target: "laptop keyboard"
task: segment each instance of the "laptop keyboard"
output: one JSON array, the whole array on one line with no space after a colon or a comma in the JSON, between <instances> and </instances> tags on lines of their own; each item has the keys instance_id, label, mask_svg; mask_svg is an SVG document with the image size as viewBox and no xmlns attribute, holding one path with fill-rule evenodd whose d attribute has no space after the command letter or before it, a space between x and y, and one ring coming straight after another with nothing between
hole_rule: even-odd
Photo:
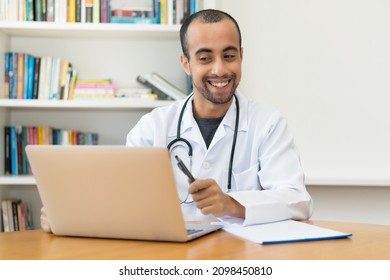
<instances>
[{"instance_id":1,"label":"laptop keyboard","mask_svg":"<svg viewBox=\"0 0 390 280\"><path fill-rule=\"evenodd\" d=\"M199 229L187 229L187 233L188 235L200 232L203 230Z\"/></svg>"}]
</instances>

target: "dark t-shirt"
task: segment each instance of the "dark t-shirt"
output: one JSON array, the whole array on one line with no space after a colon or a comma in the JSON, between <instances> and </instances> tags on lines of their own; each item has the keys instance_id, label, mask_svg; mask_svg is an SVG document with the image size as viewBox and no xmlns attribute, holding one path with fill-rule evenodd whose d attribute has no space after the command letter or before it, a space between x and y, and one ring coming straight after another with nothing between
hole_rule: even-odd
<instances>
[{"instance_id":1,"label":"dark t-shirt","mask_svg":"<svg viewBox=\"0 0 390 280\"><path fill-rule=\"evenodd\" d=\"M195 117L195 119L200 129L202 135L206 144L207 149L208 148L212 140L217 129L223 118L224 117L208 119L209 118L201 118Z\"/></svg>"}]
</instances>

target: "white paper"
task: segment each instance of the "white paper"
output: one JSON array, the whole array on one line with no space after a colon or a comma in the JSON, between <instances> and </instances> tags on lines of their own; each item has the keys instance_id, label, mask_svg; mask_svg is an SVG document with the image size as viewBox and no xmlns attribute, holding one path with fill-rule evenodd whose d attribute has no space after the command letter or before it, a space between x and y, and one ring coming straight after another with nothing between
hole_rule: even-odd
<instances>
[{"instance_id":1,"label":"white paper","mask_svg":"<svg viewBox=\"0 0 390 280\"><path fill-rule=\"evenodd\" d=\"M301 222L290 220L249 226L244 227L237 224L239 223L229 224L225 222L223 230L242 238L261 244L267 244L289 242L293 242L315 240L342 238L353 236L349 233L345 233L312 225Z\"/></svg>"}]
</instances>

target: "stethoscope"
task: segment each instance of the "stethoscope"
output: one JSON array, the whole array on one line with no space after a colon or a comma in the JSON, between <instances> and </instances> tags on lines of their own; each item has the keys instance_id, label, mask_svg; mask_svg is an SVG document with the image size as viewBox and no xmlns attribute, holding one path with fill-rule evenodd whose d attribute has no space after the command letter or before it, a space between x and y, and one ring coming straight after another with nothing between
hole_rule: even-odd
<instances>
[{"instance_id":1,"label":"stethoscope","mask_svg":"<svg viewBox=\"0 0 390 280\"><path fill-rule=\"evenodd\" d=\"M181 125L185 109L189 100L190 100L193 94L191 94L184 103L182 108L178 119L177 130L177 134L175 139L170 142L167 146L169 153L170 151L172 146L177 143L179 142L183 142L188 148L188 154L191 160L192 156L192 146L188 140L180 136L181 130ZM234 154L235 150L238 131L239 117L239 102L237 97L236 94L234 94L236 106L236 116L234 132L230 156L228 180L228 186L227 184L228 193L231 189L232 170Z\"/></svg>"}]
</instances>

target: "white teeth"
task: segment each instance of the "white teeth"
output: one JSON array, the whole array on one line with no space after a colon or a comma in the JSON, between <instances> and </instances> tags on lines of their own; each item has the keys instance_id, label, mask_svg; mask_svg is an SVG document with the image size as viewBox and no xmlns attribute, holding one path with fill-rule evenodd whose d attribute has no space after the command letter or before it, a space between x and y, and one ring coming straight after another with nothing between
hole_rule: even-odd
<instances>
[{"instance_id":1,"label":"white teeth","mask_svg":"<svg viewBox=\"0 0 390 280\"><path fill-rule=\"evenodd\" d=\"M216 87L221 88L225 87L228 83L229 82L221 82L217 83L211 83L212 85Z\"/></svg>"}]
</instances>

